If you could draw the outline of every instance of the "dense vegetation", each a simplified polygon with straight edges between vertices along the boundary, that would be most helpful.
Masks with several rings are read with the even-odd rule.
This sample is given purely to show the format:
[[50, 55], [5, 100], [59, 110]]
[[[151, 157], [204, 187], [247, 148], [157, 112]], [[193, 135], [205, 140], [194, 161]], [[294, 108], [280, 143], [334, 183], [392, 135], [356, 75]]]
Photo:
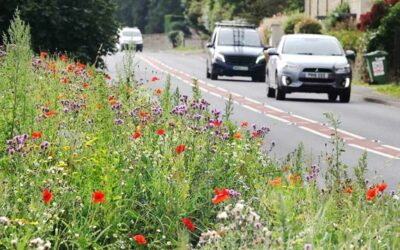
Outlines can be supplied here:
[[[211, 109], [195, 83], [192, 97], [180, 95], [178, 90], [171, 92], [169, 79], [161, 79], [157, 72], [144, 81], [160, 87], [154, 91], [123, 75], [119, 81], [88, 65], [44, 52], [34, 56], [29, 48], [31, 36], [18, 18], [12, 26], [6, 48], [6, 56], [0, 58], [0, 106], [2, 113], [0, 122], [0, 248], [9, 249], [146, 249], [396, 249], [400, 247], [400, 208], [398, 192], [380, 180], [368, 181], [363, 178], [366, 168], [366, 155], [355, 168], [355, 180], [348, 179], [347, 167], [340, 160], [344, 144], [336, 132], [332, 134], [331, 151], [326, 153], [326, 172], [304, 159], [301, 146], [283, 162], [275, 162], [261, 149], [269, 129], [262, 125], [249, 125], [245, 120], [238, 126], [229, 120], [230, 108], [223, 111]], [[126, 74], [133, 72], [132, 55], [128, 50], [124, 58]], [[327, 115], [335, 131], [339, 124], [331, 115]], [[325, 180], [321, 185], [317, 185], [317, 180]]]
[[114, 18], [116, 7], [114, 0], [98, 0], [84, 1], [74, 0], [70, 1], [56, 0], [43, 0], [39, 1], [25, 0], [7, 0], [3, 0], [0, 9], [0, 34], [3, 34], [7, 29], [17, 7], [18, 7], [22, 18], [29, 24], [31, 30], [33, 47], [36, 52], [42, 51], [63, 52], [71, 53], [81, 61], [89, 62], [93, 62], [100, 56], [114, 50], [116, 42], [118, 25]]

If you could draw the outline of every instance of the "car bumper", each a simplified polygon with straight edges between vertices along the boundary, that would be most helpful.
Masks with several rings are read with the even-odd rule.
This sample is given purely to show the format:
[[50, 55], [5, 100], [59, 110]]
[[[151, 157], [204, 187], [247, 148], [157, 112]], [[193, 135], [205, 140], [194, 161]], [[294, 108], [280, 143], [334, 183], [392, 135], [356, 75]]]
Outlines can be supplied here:
[[279, 78], [279, 85], [286, 93], [297, 92], [327, 93], [337, 93], [339, 94], [350, 88], [352, 80], [352, 74], [350, 73], [341, 74], [329, 73], [329, 77], [325, 79], [311, 78], [307, 78], [304, 73], [290, 73], [284, 72]]
[[[215, 73], [219, 74], [217, 75], [234, 76], [253, 76], [256, 74], [265, 74], [266, 65], [265, 63], [261, 64], [243, 65], [234, 65], [222, 62], [215, 62], [212, 64], [214, 72]], [[247, 67], [248, 68], [243, 68], [243, 67]]]

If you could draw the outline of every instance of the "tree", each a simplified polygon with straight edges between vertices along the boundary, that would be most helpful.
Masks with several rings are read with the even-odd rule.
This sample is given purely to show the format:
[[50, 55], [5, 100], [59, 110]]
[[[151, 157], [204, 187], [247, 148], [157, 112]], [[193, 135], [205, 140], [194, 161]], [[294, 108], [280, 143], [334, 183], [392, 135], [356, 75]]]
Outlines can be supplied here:
[[[114, 0], [93, 0], [89, 1], [71, 0], [67, 1], [61, 0], [13, 0], [11, 5], [7, 5], [7, 13], [2, 14], [2, 18], [6, 23], [10, 21], [17, 5], [21, 13], [21, 18], [29, 24], [31, 28], [33, 49], [36, 51], [44, 51], [70, 53], [75, 56], [80, 60], [86, 62], [94, 62], [98, 56], [103, 55], [110, 51], [114, 50], [117, 39], [118, 24], [114, 18], [116, 7]], [[4, 32], [4, 26], [0, 26], [2, 32]]]
[[182, 15], [184, 11], [183, 7], [181, 4], [181, 0], [149, 0], [149, 4], [147, 16], [146, 20], [145, 33], [160, 33], [164, 32], [164, 18], [166, 14], [175, 15]]

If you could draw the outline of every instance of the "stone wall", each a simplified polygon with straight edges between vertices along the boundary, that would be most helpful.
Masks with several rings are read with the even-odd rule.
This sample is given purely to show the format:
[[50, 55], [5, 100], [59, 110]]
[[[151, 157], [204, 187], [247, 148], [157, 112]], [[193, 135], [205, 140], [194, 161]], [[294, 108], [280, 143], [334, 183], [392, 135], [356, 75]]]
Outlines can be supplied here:
[[[161, 33], [163, 34], [144, 34], [143, 37], [143, 42], [144, 50], [156, 51], [163, 50], [167, 50], [172, 49], [172, 45], [167, 36], [166, 35], [166, 34]], [[203, 42], [199, 37], [194, 37], [192, 38], [186, 38], [185, 41], [185, 47], [196, 49], [199, 48], [204, 48], [205, 44], [204, 40]]]
[[[326, 16], [331, 12], [340, 4], [345, 0], [305, 0], [305, 6], [304, 4], [305, 14], [308, 16], [314, 17], [321, 16]], [[346, 0], [350, 3], [351, 13], [357, 14], [357, 17], [366, 12], [369, 11], [372, 5], [374, 0]]]

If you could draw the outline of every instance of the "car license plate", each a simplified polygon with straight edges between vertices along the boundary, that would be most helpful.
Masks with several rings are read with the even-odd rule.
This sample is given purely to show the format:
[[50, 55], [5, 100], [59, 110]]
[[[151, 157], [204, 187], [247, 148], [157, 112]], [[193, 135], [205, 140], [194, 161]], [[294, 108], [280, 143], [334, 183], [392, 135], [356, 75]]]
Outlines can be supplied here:
[[327, 79], [329, 78], [329, 73], [306, 73], [306, 78], [312, 78]]
[[248, 71], [248, 67], [246, 66], [233, 66], [233, 70], [242, 71]]

